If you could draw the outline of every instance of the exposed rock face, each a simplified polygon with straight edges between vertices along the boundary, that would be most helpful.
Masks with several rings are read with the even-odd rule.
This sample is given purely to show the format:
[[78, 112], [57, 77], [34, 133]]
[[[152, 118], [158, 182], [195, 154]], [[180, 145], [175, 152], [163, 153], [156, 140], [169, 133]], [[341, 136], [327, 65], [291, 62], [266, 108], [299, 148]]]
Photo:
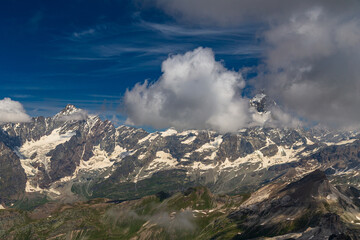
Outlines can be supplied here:
[[330, 184], [324, 172], [317, 170], [297, 181], [289, 184], [271, 184], [263, 188], [252, 194], [252, 196], [241, 205], [239, 210], [231, 214], [229, 217], [239, 223], [241, 228], [246, 230], [242, 233], [238, 235], [235, 239], [249, 239], [267, 236], [276, 236], [291, 232], [299, 233], [292, 236], [295, 239], [327, 239], [331, 236], [334, 237], [345, 236], [357, 239], [356, 237], [359, 232], [348, 229], [349, 224], [355, 226], [354, 224], [360, 211], [351, 198], [338, 191], [335, 187]]
[[21, 146], [21, 139], [19, 137], [15, 136], [11, 136], [6, 132], [1, 129], [0, 130], [0, 142], [1, 142], [8, 147], [12, 149], [15, 149], [13, 148]]
[[260, 93], [250, 100], [250, 105], [254, 107], [259, 113], [264, 113], [270, 110], [270, 108], [274, 106], [275, 104], [275, 102], [266, 95], [264, 93]]
[[50, 165], [51, 167], [49, 173], [50, 178], [47, 183], [50, 184], [49, 180], [50, 181], [55, 181], [60, 179], [66, 176], [71, 176], [74, 172], [76, 168], [80, 163], [80, 159], [83, 157], [88, 159], [90, 154], [86, 150], [86, 144], [81, 140], [80, 136], [73, 136], [69, 141], [59, 145], [53, 150], [52, 150], [46, 155], [51, 156], [50, 161]]
[[[311, 158], [315, 159], [320, 162], [323, 163], [333, 163], [337, 164], [338, 168], [343, 168], [341, 169], [349, 168], [360, 167], [360, 141], [358, 140], [357, 140], [352, 142], [352, 144], [348, 145], [335, 145], [324, 148], [322, 151], [319, 151], [312, 155], [311, 154]], [[349, 161], [351, 165], [349, 167]]]
[[98, 146], [106, 152], [113, 152], [115, 147], [115, 127], [107, 120], [103, 122], [98, 118], [94, 121], [92, 126], [87, 126], [87, 123], [82, 124], [76, 132], [76, 135], [71, 137], [69, 141], [59, 145], [57, 145], [55, 149], [50, 151], [47, 155], [51, 157], [50, 159], [51, 167], [49, 173], [52, 182], [67, 176], [71, 176], [75, 171], [77, 166], [79, 166], [81, 160], [87, 161], [94, 155], [93, 150], [94, 146]]
[[19, 158], [13, 151], [2, 142], [0, 142], [0, 202], [6, 201], [12, 198], [14, 198], [24, 193], [26, 182], [26, 176], [24, 170], [21, 165]]
[[279, 150], [277, 146], [278, 145], [273, 144], [271, 145], [270, 145], [261, 149], [262, 154], [267, 157], [271, 157], [275, 155]]
[[294, 199], [295, 199], [303, 204], [307, 202], [311, 202], [314, 197], [318, 197], [320, 195], [324, 197], [331, 194], [331, 190], [329, 186], [329, 182], [324, 172], [320, 170], [316, 170], [298, 181], [291, 183], [281, 190], [287, 192], [287, 195]]

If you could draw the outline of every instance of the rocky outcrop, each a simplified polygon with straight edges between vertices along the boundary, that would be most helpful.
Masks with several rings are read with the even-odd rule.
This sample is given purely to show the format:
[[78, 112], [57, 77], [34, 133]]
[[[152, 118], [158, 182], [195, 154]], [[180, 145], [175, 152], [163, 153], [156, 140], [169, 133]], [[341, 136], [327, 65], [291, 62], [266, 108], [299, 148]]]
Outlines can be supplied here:
[[[289, 184], [271, 184], [263, 188], [252, 194], [250, 198], [243, 203], [238, 211], [233, 212], [229, 217], [239, 224], [241, 229], [246, 229], [234, 239], [249, 239], [282, 235], [290, 237], [291, 236], [295, 239], [327, 239], [331, 236], [347, 236], [355, 239], [359, 232], [348, 229], [351, 224], [356, 229], [354, 222], [360, 212], [358, 207], [356, 206], [351, 198], [341, 193], [333, 186], [329, 182], [324, 172], [317, 170], [299, 180]], [[298, 233], [293, 235], [289, 233]]]
[[15, 199], [24, 193], [26, 182], [26, 175], [22, 167], [18, 156], [8, 147], [2, 142], [0, 142], [0, 203], [6, 201], [10, 199]]

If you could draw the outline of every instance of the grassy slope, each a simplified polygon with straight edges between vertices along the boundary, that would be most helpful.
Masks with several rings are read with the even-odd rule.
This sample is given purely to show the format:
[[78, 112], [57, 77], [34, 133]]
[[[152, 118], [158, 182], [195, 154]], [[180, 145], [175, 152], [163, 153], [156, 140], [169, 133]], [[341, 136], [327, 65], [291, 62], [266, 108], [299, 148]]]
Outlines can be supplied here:
[[177, 193], [170, 197], [162, 200], [157, 196], [150, 196], [137, 200], [123, 202], [118, 204], [108, 203], [106, 199], [96, 199], [85, 202], [80, 202], [72, 204], [58, 204], [52, 203], [54, 207], [49, 207], [51, 203], [46, 204], [33, 211], [13, 210], [0, 210], [0, 239], [129, 239], [136, 237], [143, 239], [208, 239], [217, 234], [225, 239], [239, 231], [234, 223], [226, 217], [231, 206], [241, 204], [243, 197], [216, 196], [212, 195], [209, 190], [203, 187], [189, 189], [183, 193]]

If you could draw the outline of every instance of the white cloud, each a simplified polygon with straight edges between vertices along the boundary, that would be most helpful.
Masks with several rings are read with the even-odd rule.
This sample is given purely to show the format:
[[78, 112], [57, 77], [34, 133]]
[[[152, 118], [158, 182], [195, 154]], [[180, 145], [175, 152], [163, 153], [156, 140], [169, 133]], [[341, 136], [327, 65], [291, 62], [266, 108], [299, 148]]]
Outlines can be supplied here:
[[59, 117], [57, 120], [60, 121], [79, 121], [87, 119], [88, 115], [88, 112], [84, 110], [80, 109], [78, 109], [77, 112], [72, 113], [68, 115], [64, 115]]
[[88, 115], [88, 112], [85, 110], [76, 108], [74, 105], [70, 104], [68, 104], [63, 110], [54, 116], [54, 120], [55, 119], [58, 121], [78, 121], [87, 119]]
[[73, 35], [75, 38], [80, 38], [88, 36], [94, 35], [96, 30], [92, 28], [90, 29], [79, 32], [74, 32]]
[[175, 127], [181, 129], [195, 128], [200, 129], [209, 128], [221, 131], [234, 131], [247, 125], [250, 120], [249, 108], [249, 104], [248, 100], [241, 97], [241, 91], [244, 87], [245, 83], [240, 73], [226, 69], [221, 62], [217, 62], [211, 49], [201, 47], [181, 55], [170, 56], [162, 65], [162, 70], [163, 74], [156, 83], [150, 84], [146, 81], [142, 84], [138, 84], [131, 90], [126, 92], [124, 100], [128, 116], [127, 123], [137, 125], [148, 125], [157, 128]]
[[31, 121], [31, 117], [27, 115], [21, 103], [16, 101], [14, 101], [9, 98], [5, 98], [2, 100], [0, 100], [0, 123], [8, 123], [8, 122], [12, 123], [23, 122], [27, 122]]
[[[147, 0], [146, 3], [152, 3], [174, 17], [180, 22], [193, 25], [195, 23], [201, 26], [244, 26], [257, 24], [261, 25], [258, 36], [262, 37], [261, 43], [265, 50], [263, 54], [263, 65], [257, 68], [257, 77], [250, 83], [260, 89], [265, 89], [287, 112], [291, 112], [310, 122], [318, 122], [324, 125], [345, 128], [352, 126], [359, 126], [360, 114], [358, 107], [360, 103], [360, 19], [359, 15], [360, 7], [360, 1], [352, 0], [321, 0], [317, 1], [307, 0], [298, 1], [278, 0], [222, 0]], [[264, 119], [256, 119], [260, 122]]]
[[162, 64], [162, 76], [154, 83], [150, 84], [147, 80], [143, 84], [137, 83], [133, 89], [127, 91], [124, 98], [125, 107], [128, 117], [126, 123], [133, 125], [142, 125], [151, 126], [158, 129], [170, 127], [174, 127], [178, 129], [211, 129], [223, 132], [232, 132], [244, 127], [264, 125], [271, 126], [297, 126], [301, 123], [276, 107], [271, 112], [259, 114], [253, 107], [250, 107], [249, 99], [242, 97], [242, 91], [245, 86], [245, 82], [240, 73], [225, 68], [221, 62], [216, 61], [212, 49], [201, 47], [183, 54], [171, 56]]

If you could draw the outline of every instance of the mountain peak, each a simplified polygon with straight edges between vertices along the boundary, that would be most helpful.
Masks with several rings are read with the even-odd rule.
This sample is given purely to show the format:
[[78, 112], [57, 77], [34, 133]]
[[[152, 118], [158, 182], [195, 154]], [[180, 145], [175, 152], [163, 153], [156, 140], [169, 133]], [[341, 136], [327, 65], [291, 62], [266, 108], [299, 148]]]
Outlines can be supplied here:
[[81, 120], [86, 119], [88, 115], [86, 110], [81, 109], [77, 108], [72, 104], [68, 104], [67, 106], [54, 116], [54, 118], [60, 120], [64, 121], [73, 120]]
[[326, 196], [332, 192], [330, 186], [329, 181], [324, 172], [318, 169], [317, 169], [299, 180], [291, 183], [285, 187], [282, 191], [287, 191], [289, 195], [296, 199], [301, 199], [301, 201], [308, 201], [315, 196], [321, 195]]
[[60, 113], [62, 113], [62, 115], [69, 115], [81, 109], [76, 108], [73, 104], [67, 104], [65, 108], [63, 110], [62, 109]]
[[251, 99], [250, 100], [250, 105], [255, 108], [257, 112], [261, 113], [265, 113], [269, 111], [269, 109], [273, 106], [277, 104], [271, 99], [263, 92], [257, 94]]

